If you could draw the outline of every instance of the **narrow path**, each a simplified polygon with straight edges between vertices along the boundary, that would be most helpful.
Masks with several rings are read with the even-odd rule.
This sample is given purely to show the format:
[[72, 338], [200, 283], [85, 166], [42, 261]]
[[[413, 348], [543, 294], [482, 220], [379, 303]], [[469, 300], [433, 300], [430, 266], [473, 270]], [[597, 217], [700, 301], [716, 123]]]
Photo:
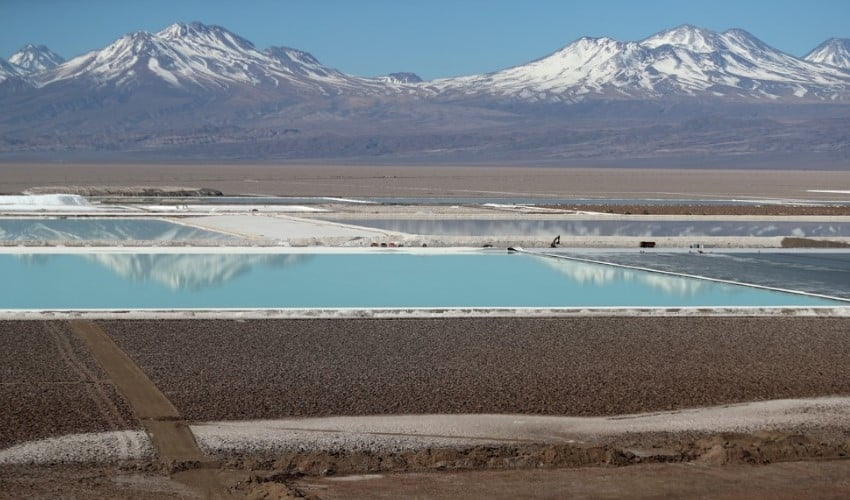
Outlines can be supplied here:
[[209, 459], [201, 452], [189, 427], [172, 404], [131, 358], [119, 348], [101, 328], [92, 321], [74, 320], [69, 323], [75, 333], [83, 342], [118, 390], [127, 401], [151, 438], [161, 461], [173, 470], [189, 469], [173, 474], [174, 479], [202, 491], [204, 498], [230, 498], [229, 492], [221, 484], [215, 471], [217, 464]]

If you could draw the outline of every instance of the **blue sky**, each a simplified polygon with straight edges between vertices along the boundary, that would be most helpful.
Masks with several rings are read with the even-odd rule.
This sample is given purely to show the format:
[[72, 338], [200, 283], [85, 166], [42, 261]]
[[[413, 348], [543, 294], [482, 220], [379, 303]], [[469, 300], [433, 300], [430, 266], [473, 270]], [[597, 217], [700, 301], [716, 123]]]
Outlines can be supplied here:
[[543, 0], [251, 0], [234, 1], [170, 0], [123, 1], [113, 0], [0, 0], [0, 57], [6, 58], [26, 43], [43, 43], [66, 58], [102, 47], [127, 32], [138, 30], [156, 31], [175, 21], [196, 21], [221, 25], [254, 42], [257, 46], [284, 45], [309, 51], [325, 64], [356, 75], [374, 76], [396, 71], [414, 71], [426, 79], [492, 71], [541, 57], [582, 36], [609, 36], [622, 40], [638, 40], [659, 31], [685, 23], [720, 31], [733, 27], [746, 29], [770, 45], [800, 57], [830, 36], [850, 38], [850, 0], [745, 0], [659, 1]]

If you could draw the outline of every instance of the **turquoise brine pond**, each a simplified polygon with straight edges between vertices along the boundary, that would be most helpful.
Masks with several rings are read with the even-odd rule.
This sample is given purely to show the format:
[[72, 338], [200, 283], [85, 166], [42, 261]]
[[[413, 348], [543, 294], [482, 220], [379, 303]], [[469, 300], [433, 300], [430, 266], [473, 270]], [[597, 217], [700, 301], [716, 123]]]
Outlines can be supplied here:
[[4, 286], [0, 287], [0, 309], [188, 309], [249, 308], [378, 308], [511, 307], [671, 307], [768, 306], [840, 306], [846, 303], [827, 299], [601, 265], [527, 255], [509, 255], [505, 253], [329, 253], [315, 254], [289, 253], [263, 254], [241, 253], [119, 253], [97, 252], [80, 254], [2, 254], [0, 260]]

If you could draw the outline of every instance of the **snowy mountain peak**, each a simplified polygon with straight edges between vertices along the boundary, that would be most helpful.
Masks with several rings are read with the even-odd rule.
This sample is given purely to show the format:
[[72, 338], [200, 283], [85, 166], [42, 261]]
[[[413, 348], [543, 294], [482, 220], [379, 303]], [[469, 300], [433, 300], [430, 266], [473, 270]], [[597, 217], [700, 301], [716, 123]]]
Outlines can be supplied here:
[[[104, 48], [72, 59], [38, 76], [39, 84], [46, 85], [58, 81], [70, 79], [90, 80], [97, 86], [133, 87], [148, 82], [163, 82], [172, 87], [226, 87], [229, 81], [237, 80], [256, 81], [256, 75], [248, 75], [246, 65], [236, 62], [243, 58], [245, 50], [259, 54], [250, 44], [233, 35], [222, 40], [218, 31], [203, 29], [203, 25], [189, 25], [175, 24], [156, 34], [140, 31], [128, 33]], [[237, 43], [249, 46], [244, 50], [233, 45]]]
[[736, 47], [751, 51], [755, 51], [774, 54], [784, 54], [784, 53], [770, 46], [752, 34], [745, 30], [737, 28], [726, 30], [721, 36], [725, 42], [726, 49], [735, 50]]
[[424, 80], [415, 73], [409, 72], [394, 72], [396, 73], [391, 73], [383, 77], [382, 78], [392, 83], [413, 84], [420, 83]]
[[26, 45], [10, 57], [9, 62], [22, 69], [24, 73], [29, 74], [37, 73], [54, 67], [64, 62], [63, 58], [43, 45]]
[[229, 91], [238, 87], [260, 88], [268, 90], [286, 88], [312, 93], [337, 94], [350, 90], [361, 92], [385, 91], [387, 87], [380, 80], [352, 77], [322, 65], [309, 53], [285, 47], [273, 47], [263, 51], [257, 49], [253, 43], [221, 27], [194, 22], [173, 24], [156, 33], [142, 31], [127, 34], [103, 49], [83, 55], [35, 76], [35, 84], [41, 87], [62, 81], [72, 81], [76, 84], [92, 83], [95, 88], [113, 87], [127, 89], [142, 87], [155, 88], [163, 86], [194, 92], [200, 89], [215, 91]]
[[205, 25], [199, 22], [193, 22], [188, 24], [182, 23], [175, 23], [156, 33], [157, 37], [173, 42], [192, 43], [204, 45], [222, 45], [233, 50], [255, 50], [254, 44], [222, 27], [214, 25]]
[[165, 38], [173, 38], [198, 35], [202, 35], [210, 33], [216, 26], [208, 26], [198, 22], [185, 23], [177, 22], [168, 26], [157, 33], [157, 36]]
[[709, 30], [685, 24], [656, 34], [649, 37], [640, 42], [641, 45], [648, 48], [657, 48], [666, 45], [678, 48], [682, 48], [699, 53], [710, 53], [722, 49], [724, 45], [721, 35]]
[[[436, 96], [444, 92], [454, 97], [472, 98], [481, 96], [531, 101], [576, 102], [595, 97], [607, 99], [631, 99], [704, 96], [709, 98], [850, 100], [850, 73], [845, 68], [850, 66], [846, 40], [829, 41], [803, 60], [772, 48], [744, 30], [732, 29], [720, 33], [686, 24], [658, 33], [640, 41], [620, 41], [607, 37], [582, 37], [546, 57], [492, 73], [424, 82], [414, 74], [398, 73], [376, 78], [358, 78], [324, 66], [310, 53], [287, 47], [256, 48], [253, 43], [221, 27], [195, 23], [173, 23], [155, 34], [143, 31], [127, 34], [103, 49], [87, 53], [52, 68], [30, 74], [10, 63], [0, 64], [0, 80], [15, 77], [39, 88], [62, 81], [80, 88], [125, 90], [140, 88], [197, 93], [245, 90], [279, 93], [286, 91], [324, 96], [349, 94], [366, 95], [412, 94]], [[47, 54], [47, 48], [36, 47], [21, 52]]]
[[603, 46], [615, 46], [621, 43], [623, 43], [609, 37], [582, 37], [577, 40], [569, 44], [561, 50], [576, 49], [584, 49]]
[[593, 96], [608, 98], [648, 98], [704, 96], [742, 99], [769, 99], [792, 98], [843, 100], [850, 99], [850, 74], [838, 68], [802, 60], [773, 48], [744, 30], [734, 29], [719, 33], [689, 25], [683, 25], [651, 36], [639, 42], [623, 42], [608, 38], [582, 38], [544, 58], [489, 74], [432, 81], [430, 89], [468, 96], [485, 95], [530, 101], [577, 102]]
[[821, 44], [804, 57], [804, 59], [811, 62], [827, 64], [841, 68], [850, 70], [850, 39], [836, 38], [831, 38]]
[[127, 50], [139, 52], [147, 50], [156, 50], [157, 46], [154, 35], [144, 31], [138, 31], [134, 32], [131, 32], [105, 48], [118, 52]]

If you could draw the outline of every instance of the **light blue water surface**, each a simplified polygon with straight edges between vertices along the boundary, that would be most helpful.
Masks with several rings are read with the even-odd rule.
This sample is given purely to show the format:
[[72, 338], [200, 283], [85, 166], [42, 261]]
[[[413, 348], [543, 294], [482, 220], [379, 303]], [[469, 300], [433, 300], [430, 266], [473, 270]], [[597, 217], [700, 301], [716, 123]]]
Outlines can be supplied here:
[[272, 308], [401, 307], [623, 307], [752, 306], [836, 306], [844, 303], [827, 299], [606, 266], [534, 256], [497, 253], [443, 254], [178, 254], [152, 254], [95, 253], [89, 254], [0, 254], [0, 267], [4, 286], [0, 287], [0, 309]]
[[164, 241], [189, 240], [233, 240], [238, 239], [231, 235], [159, 219], [107, 218], [42, 217], [24, 218], [0, 218], [0, 240], [41, 240], [50, 241], [69, 240], [141, 240]]

